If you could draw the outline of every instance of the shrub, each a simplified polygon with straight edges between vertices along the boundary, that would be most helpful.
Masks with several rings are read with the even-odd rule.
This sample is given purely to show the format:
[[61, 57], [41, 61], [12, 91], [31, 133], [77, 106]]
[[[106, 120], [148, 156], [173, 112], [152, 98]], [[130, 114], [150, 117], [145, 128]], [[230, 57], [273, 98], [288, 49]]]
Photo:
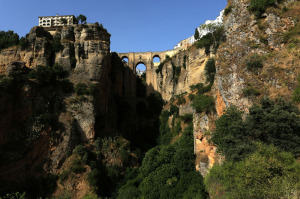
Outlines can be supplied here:
[[180, 119], [185, 123], [189, 123], [193, 121], [193, 115], [191, 114], [187, 114], [180, 116]]
[[85, 147], [81, 145], [78, 145], [74, 148], [73, 153], [81, 157], [83, 157], [87, 151], [86, 151]]
[[231, 5], [227, 7], [224, 11], [224, 15], [227, 16], [230, 12], [231, 14], [232, 8], [232, 6]]
[[256, 89], [252, 87], [250, 87], [242, 90], [243, 94], [245, 97], [254, 96], [259, 96], [260, 94], [260, 92]]
[[80, 159], [77, 159], [73, 160], [72, 164], [71, 162], [70, 171], [72, 171], [74, 173], [78, 174], [82, 173], [86, 171], [85, 167], [83, 166], [81, 161]]
[[52, 68], [52, 70], [56, 78], [60, 78], [64, 77], [66, 73], [62, 67], [63, 66], [61, 66], [57, 63], [56, 62]]
[[296, 162], [291, 153], [284, 152], [271, 145], [266, 145], [259, 143], [255, 146], [259, 149], [244, 160], [237, 162], [226, 161], [224, 165], [214, 165], [207, 177], [205, 181], [210, 193], [213, 198], [292, 198], [291, 196], [300, 191], [299, 188], [300, 182], [299, 178], [300, 172], [300, 164]]
[[0, 51], [5, 48], [7, 48], [13, 46], [18, 45], [19, 39], [19, 35], [13, 31], [10, 31], [10, 30], [6, 32], [4, 31], [0, 31]]
[[83, 95], [93, 95], [95, 93], [96, 87], [94, 84], [90, 84], [89, 87], [84, 83], [78, 83], [75, 87], [75, 93], [80, 96]]
[[300, 87], [298, 87], [294, 90], [293, 95], [293, 99], [292, 97], [293, 101], [294, 101], [298, 103], [300, 102]]
[[52, 50], [57, 53], [58, 52], [59, 52], [64, 49], [64, 47], [61, 43], [61, 39], [60, 36], [56, 35], [57, 36], [54, 36], [52, 44]]
[[170, 110], [170, 114], [173, 115], [177, 116], [179, 114], [179, 110], [178, 106], [175, 105], [171, 105]]
[[216, 131], [212, 134], [211, 141], [218, 147], [218, 151], [223, 153], [226, 157], [227, 160], [241, 160], [255, 148], [252, 142], [253, 141], [261, 142], [267, 144], [272, 144], [281, 149], [292, 153], [297, 157], [300, 153], [300, 137], [299, 133], [300, 120], [298, 108], [289, 103], [288, 103], [281, 99], [274, 101], [267, 99], [263, 99], [260, 105], [255, 105], [249, 109], [249, 113], [247, 116], [245, 122], [242, 118], [243, 113], [239, 111], [234, 107], [230, 107], [226, 111], [216, 122]]
[[292, 99], [293, 99], [294, 102], [299, 103], [300, 101], [300, 76], [298, 76], [298, 87], [294, 90]]
[[214, 58], [211, 58], [206, 62], [205, 67], [205, 71], [206, 81], [210, 83], [211, 84], [213, 84], [215, 76], [216, 70], [215, 66], [215, 62]]
[[25, 49], [29, 46], [29, 42], [27, 38], [23, 37], [21, 37], [21, 39], [19, 41], [19, 45], [23, 51]]
[[191, 85], [190, 88], [192, 91], [193, 91], [197, 90], [197, 94], [200, 95], [201, 95], [210, 91], [211, 89], [212, 84], [211, 86], [211, 84], [207, 86], [204, 86], [203, 83], [199, 83], [195, 85]]
[[263, 13], [265, 12], [268, 7], [275, 6], [277, 2], [277, 0], [251, 0], [250, 5], [248, 8], [249, 10], [255, 14], [256, 18], [260, 18]]
[[34, 70], [30, 71], [29, 75], [28, 75], [29, 77], [37, 80], [38, 82], [38, 84], [42, 85], [50, 83], [53, 83], [56, 79], [56, 74], [51, 67], [47, 66], [44, 66], [38, 65]]
[[246, 61], [247, 69], [250, 71], [255, 71], [260, 68], [263, 68], [262, 58], [258, 55], [254, 55], [252, 56]]
[[178, 121], [175, 126], [174, 129], [174, 133], [175, 135], [179, 135], [179, 134], [182, 130], [181, 126], [181, 122], [179, 121]]
[[185, 104], [186, 103], [185, 96], [184, 98], [185, 93], [181, 93], [183, 94], [177, 95], [175, 96], [177, 100], [177, 105]]
[[188, 98], [189, 98], [190, 101], [193, 101], [195, 97], [195, 95], [193, 94], [189, 94]]
[[213, 37], [212, 33], [209, 33], [205, 35], [198, 40], [196, 44], [197, 48], [205, 48], [205, 53], [208, 54], [210, 53], [210, 48], [213, 44]]
[[213, 23], [214, 24], [202, 24], [200, 28], [204, 30], [211, 32], [207, 34], [200, 39], [198, 41], [196, 44], [197, 48], [205, 48], [205, 53], [208, 55], [210, 53], [210, 49], [212, 46], [213, 50], [213, 53], [216, 53], [217, 50], [221, 41], [223, 40], [224, 36], [224, 28], [221, 24], [217, 24]]
[[299, 40], [294, 39], [296, 36], [300, 34], [300, 23], [295, 23], [297, 24], [293, 27], [291, 27], [288, 31], [284, 33], [283, 38], [283, 42], [286, 43], [291, 42], [289, 41], [294, 40], [294, 43], [299, 43]]
[[191, 104], [191, 105], [196, 111], [198, 113], [206, 112], [207, 113], [215, 111], [215, 103], [213, 97], [205, 95], [200, 95], [196, 96]]

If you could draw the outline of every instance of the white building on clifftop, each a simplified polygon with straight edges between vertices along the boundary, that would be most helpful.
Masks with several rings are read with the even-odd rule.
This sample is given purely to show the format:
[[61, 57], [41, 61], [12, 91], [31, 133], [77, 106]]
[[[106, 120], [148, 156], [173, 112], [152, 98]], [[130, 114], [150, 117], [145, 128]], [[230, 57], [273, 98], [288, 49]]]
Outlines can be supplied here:
[[70, 25], [74, 24], [74, 20], [75, 16], [73, 15], [65, 15], [59, 16], [58, 14], [55, 16], [44, 16], [38, 17], [39, 19], [39, 26], [44, 27], [49, 27], [62, 26], [65, 24], [63, 23], [62, 23], [61, 19], [66, 19], [66, 25]]
[[[181, 41], [175, 46], [174, 45], [174, 49], [181, 48], [186, 48], [196, 42], [195, 41], [194, 35], [186, 39]], [[223, 24], [223, 17], [224, 11], [223, 9], [220, 13], [220, 15], [214, 20], [209, 20], [205, 21], [204, 25], [213, 24]], [[199, 32], [199, 38], [201, 38], [207, 34], [209, 33], [209, 31], [200, 27], [203, 25], [201, 25], [197, 28]]]

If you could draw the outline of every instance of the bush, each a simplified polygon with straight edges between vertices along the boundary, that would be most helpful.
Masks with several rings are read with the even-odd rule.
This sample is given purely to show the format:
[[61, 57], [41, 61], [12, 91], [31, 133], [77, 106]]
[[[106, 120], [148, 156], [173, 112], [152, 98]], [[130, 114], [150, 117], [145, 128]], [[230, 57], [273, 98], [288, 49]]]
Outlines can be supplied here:
[[177, 116], [179, 114], [179, 110], [178, 106], [175, 105], [171, 105], [170, 110], [170, 114], [173, 115]]
[[262, 68], [263, 68], [262, 58], [258, 55], [254, 55], [252, 56], [246, 61], [247, 69], [250, 71], [257, 71], [257, 69]]
[[277, 0], [251, 0], [250, 5], [248, 8], [249, 10], [255, 14], [256, 18], [260, 18], [263, 13], [265, 12], [268, 7], [275, 6], [277, 2]]
[[196, 96], [191, 104], [191, 105], [196, 111], [198, 113], [206, 112], [207, 113], [215, 111], [215, 103], [213, 97], [205, 95], [200, 95]]
[[206, 81], [210, 83], [211, 84], [213, 84], [216, 72], [215, 63], [215, 62], [214, 58], [211, 58], [206, 62], [205, 67], [205, 71]]
[[300, 87], [298, 87], [294, 90], [293, 94], [293, 98], [292, 96], [293, 101], [299, 103], [300, 101]]
[[300, 174], [300, 164], [296, 162], [291, 153], [284, 152], [271, 145], [264, 145], [259, 143], [256, 144], [257, 150], [243, 161], [237, 162], [226, 161], [224, 165], [214, 165], [207, 177], [205, 181], [210, 193], [213, 198], [291, 198], [300, 191], [300, 182], [299, 178]]
[[185, 123], [191, 123], [193, 120], [193, 115], [191, 114], [187, 114], [180, 116], [180, 119]]
[[52, 68], [48, 66], [44, 66], [38, 65], [34, 70], [30, 71], [29, 75], [28, 75], [29, 77], [37, 80], [38, 82], [38, 84], [43, 85], [51, 83], [54, 83], [57, 77], [57, 72], [58, 71], [54, 72], [53, 68]]
[[85, 95], [92, 95], [94, 94], [96, 90], [96, 86], [93, 84], [89, 84], [89, 88], [85, 83], [78, 83], [75, 87], [75, 92], [78, 96]]
[[299, 43], [299, 40], [295, 39], [297, 36], [298, 35], [300, 34], [300, 23], [295, 23], [297, 24], [293, 27], [289, 28], [289, 30], [288, 31], [284, 33], [283, 38], [283, 42], [285, 43], [292, 42], [290, 41], [294, 40], [294, 43]]
[[242, 90], [243, 94], [245, 97], [254, 96], [259, 96], [260, 94], [260, 92], [256, 89], [252, 87], [250, 87]]
[[61, 43], [61, 39], [60, 36], [56, 35], [53, 39], [52, 46], [52, 50], [57, 53], [58, 52], [59, 52], [64, 49], [64, 47]]
[[190, 93], [188, 97], [190, 101], [193, 101], [195, 97], [195, 95]]
[[19, 41], [19, 45], [23, 51], [25, 49], [29, 46], [29, 42], [27, 38], [23, 37], [21, 37], [21, 39]]
[[84, 146], [80, 145], [78, 145], [74, 148], [73, 153], [81, 157], [83, 157], [87, 152], [87, 151]]
[[19, 35], [13, 31], [10, 31], [10, 30], [6, 32], [4, 31], [0, 31], [0, 52], [3, 49], [13, 46], [18, 45], [19, 39]]
[[212, 86], [212, 84], [207, 85], [209, 86], [204, 86], [204, 85], [203, 83], [199, 83], [195, 85], [191, 85], [190, 87], [191, 91], [193, 91], [197, 90], [197, 95], [201, 95], [210, 91]]
[[214, 42], [212, 33], [209, 33], [205, 35], [200, 39], [198, 40], [196, 44], [197, 48], [205, 48], [205, 53], [208, 55], [210, 52], [210, 48], [213, 44], [213, 42]]
[[177, 105], [185, 104], [186, 102], [184, 95], [187, 93], [182, 93], [180, 94], [175, 96], [175, 97], [177, 100]]
[[77, 159], [73, 160], [72, 164], [71, 162], [70, 171], [72, 171], [74, 173], [78, 174], [82, 173], [86, 171], [86, 169], [82, 164], [82, 163], [80, 159]]
[[255, 147], [252, 142], [255, 141], [267, 144], [272, 144], [280, 149], [290, 152], [295, 155], [296, 158], [300, 153], [300, 137], [299, 132], [300, 120], [298, 108], [289, 103], [288, 103], [281, 99], [274, 101], [267, 99], [262, 100], [260, 105], [255, 105], [249, 109], [249, 113], [247, 116], [245, 122], [242, 118], [243, 113], [239, 111], [234, 107], [230, 107], [226, 111], [216, 122], [216, 130], [212, 135], [211, 140], [217, 147], [219, 152], [226, 156], [226, 159], [235, 161], [240, 160], [253, 151]]
[[232, 8], [232, 6], [231, 5], [227, 7], [224, 11], [224, 15], [227, 16], [230, 12], [231, 14]]

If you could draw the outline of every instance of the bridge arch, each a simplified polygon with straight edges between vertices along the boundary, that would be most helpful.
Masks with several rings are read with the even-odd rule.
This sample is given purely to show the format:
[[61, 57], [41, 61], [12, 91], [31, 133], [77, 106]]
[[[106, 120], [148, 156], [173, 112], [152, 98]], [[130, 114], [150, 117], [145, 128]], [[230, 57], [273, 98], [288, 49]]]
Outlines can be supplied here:
[[124, 63], [124, 61], [127, 63], [129, 63], [129, 58], [126, 56], [122, 56], [121, 59]]
[[152, 58], [153, 63], [161, 62], [161, 57], [157, 54], [155, 54]]

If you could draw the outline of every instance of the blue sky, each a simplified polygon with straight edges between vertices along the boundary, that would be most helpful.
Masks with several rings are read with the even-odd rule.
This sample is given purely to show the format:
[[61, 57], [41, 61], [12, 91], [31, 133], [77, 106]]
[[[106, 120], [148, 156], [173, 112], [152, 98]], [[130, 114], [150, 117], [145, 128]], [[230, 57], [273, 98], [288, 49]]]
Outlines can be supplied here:
[[218, 16], [220, 11], [225, 8], [228, 0], [153, 0], [149, 1], [143, 0], [53, 0], [49, 1], [41, 0], [0, 0], [0, 30], [13, 30], [22, 36], [29, 32], [32, 27], [38, 25], [38, 16], [50, 16], [58, 14], [63, 15], [67, 15], [72, 14], [76, 16], [83, 14], [87, 17], [87, 21], [92, 23], [97, 22], [102, 23], [107, 30], [111, 33], [111, 51], [120, 52], [129, 52], [162, 51], [171, 49], [181, 40], [185, 39], [194, 34], [195, 28], [209, 19], [214, 19]]

